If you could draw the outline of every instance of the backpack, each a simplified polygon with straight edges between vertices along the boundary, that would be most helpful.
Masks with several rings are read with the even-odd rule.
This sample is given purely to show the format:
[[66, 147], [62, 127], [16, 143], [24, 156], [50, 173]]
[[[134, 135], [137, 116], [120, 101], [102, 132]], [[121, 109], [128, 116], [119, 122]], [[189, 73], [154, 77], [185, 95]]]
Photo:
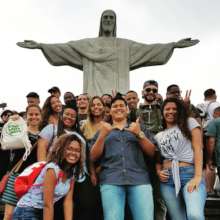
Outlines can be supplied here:
[[151, 105], [140, 105], [139, 108], [139, 113], [140, 123], [142, 127], [144, 130], [148, 130], [151, 132], [155, 134], [162, 130], [162, 116], [161, 109], [159, 104], [155, 104]]
[[16, 178], [14, 184], [14, 190], [18, 198], [22, 197], [23, 195], [27, 193], [32, 186], [33, 186], [36, 179], [39, 175], [40, 173], [47, 163], [46, 161], [42, 161], [34, 163], [33, 164], [24, 169], [24, 171], [17, 177]]
[[200, 117], [202, 122], [202, 126], [204, 129], [207, 125], [207, 122], [212, 119], [210, 117], [210, 116], [208, 112], [209, 112], [209, 108], [212, 103], [215, 103], [215, 101], [211, 101], [207, 103], [202, 103], [197, 105], [196, 107], [199, 112]]
[[10, 117], [8, 121], [3, 127], [1, 135], [1, 141], [0, 139], [2, 151], [3, 150], [20, 149], [25, 148], [25, 152], [23, 158], [23, 160], [26, 160], [27, 157], [30, 153], [30, 151], [32, 147], [31, 143], [28, 137], [28, 132], [27, 125], [23, 118], [19, 116], [15, 116]]
[[[34, 184], [35, 181], [40, 174], [43, 168], [46, 166], [47, 162], [45, 161], [39, 161], [41, 162], [36, 162], [24, 169], [22, 173], [17, 176], [14, 183], [14, 190], [18, 198], [20, 198], [29, 191], [32, 186], [42, 186], [43, 184], [44, 183], [38, 184]], [[58, 178], [56, 184], [57, 184], [59, 179], [62, 178], [63, 174], [63, 173], [61, 170], [58, 175]]]

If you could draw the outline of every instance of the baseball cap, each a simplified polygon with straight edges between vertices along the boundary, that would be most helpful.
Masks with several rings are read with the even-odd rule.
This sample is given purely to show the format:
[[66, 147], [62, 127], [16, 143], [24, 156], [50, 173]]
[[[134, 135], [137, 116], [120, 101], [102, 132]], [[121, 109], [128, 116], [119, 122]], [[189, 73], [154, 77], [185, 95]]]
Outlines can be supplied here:
[[55, 86], [51, 88], [47, 91], [50, 93], [54, 92], [58, 92], [61, 93], [59, 88]]

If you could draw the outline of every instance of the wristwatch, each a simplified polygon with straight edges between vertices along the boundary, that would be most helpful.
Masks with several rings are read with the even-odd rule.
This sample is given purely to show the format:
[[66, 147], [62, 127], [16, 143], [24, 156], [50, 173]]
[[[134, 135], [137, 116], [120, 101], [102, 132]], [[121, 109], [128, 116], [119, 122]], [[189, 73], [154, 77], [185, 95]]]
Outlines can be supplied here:
[[139, 139], [141, 139], [145, 138], [145, 133], [142, 131], [140, 131], [137, 135], [138, 140]]

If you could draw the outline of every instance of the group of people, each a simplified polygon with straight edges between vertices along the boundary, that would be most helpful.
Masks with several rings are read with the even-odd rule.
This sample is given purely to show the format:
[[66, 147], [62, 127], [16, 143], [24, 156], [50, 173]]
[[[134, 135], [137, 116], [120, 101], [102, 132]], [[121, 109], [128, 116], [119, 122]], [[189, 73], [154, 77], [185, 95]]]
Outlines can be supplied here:
[[[220, 167], [219, 128], [220, 104], [216, 100], [216, 95], [213, 89], [205, 90], [205, 102], [196, 107], [190, 103], [190, 91], [182, 99], [180, 87], [174, 84], [167, 87], [167, 94], [164, 100], [158, 91], [159, 87], [155, 80], [146, 80], [143, 86], [142, 95], [144, 102], [138, 105], [139, 99], [137, 92], [131, 90], [124, 94], [103, 94], [101, 97], [97, 96], [89, 97], [89, 94], [81, 94], [75, 97], [73, 93], [67, 91], [64, 95], [64, 105], [60, 100], [61, 93], [58, 87], [53, 87], [47, 91], [51, 93], [40, 109], [40, 96], [35, 92], [30, 92], [27, 96], [27, 107], [25, 113], [20, 114], [26, 121], [28, 128], [28, 136], [31, 142], [33, 149], [16, 174], [17, 176], [27, 167], [37, 161], [48, 161], [33, 185], [25, 195], [18, 199], [14, 191], [13, 183], [16, 177], [8, 182], [0, 200], [4, 205], [4, 220], [15, 219], [45, 219], [110, 220], [122, 220], [126, 219], [141, 220], [163, 220], [167, 219], [182, 220], [204, 219], [204, 209], [207, 192], [211, 193], [213, 189], [210, 177], [217, 166], [219, 176]], [[1, 163], [5, 165], [0, 167], [1, 178], [8, 171], [21, 159], [24, 153], [24, 149], [6, 151], [0, 150]], [[1, 129], [10, 117], [19, 113], [9, 110], [4, 110], [1, 115], [2, 120]]]

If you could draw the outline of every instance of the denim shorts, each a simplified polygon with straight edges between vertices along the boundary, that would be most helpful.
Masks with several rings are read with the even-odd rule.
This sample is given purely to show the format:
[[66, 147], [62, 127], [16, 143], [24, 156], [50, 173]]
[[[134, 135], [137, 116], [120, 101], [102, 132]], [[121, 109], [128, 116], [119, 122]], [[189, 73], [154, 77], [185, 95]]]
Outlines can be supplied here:
[[13, 214], [13, 218], [11, 219], [16, 220], [42, 220], [43, 218], [43, 210], [41, 209], [39, 209], [31, 207], [16, 207]]

